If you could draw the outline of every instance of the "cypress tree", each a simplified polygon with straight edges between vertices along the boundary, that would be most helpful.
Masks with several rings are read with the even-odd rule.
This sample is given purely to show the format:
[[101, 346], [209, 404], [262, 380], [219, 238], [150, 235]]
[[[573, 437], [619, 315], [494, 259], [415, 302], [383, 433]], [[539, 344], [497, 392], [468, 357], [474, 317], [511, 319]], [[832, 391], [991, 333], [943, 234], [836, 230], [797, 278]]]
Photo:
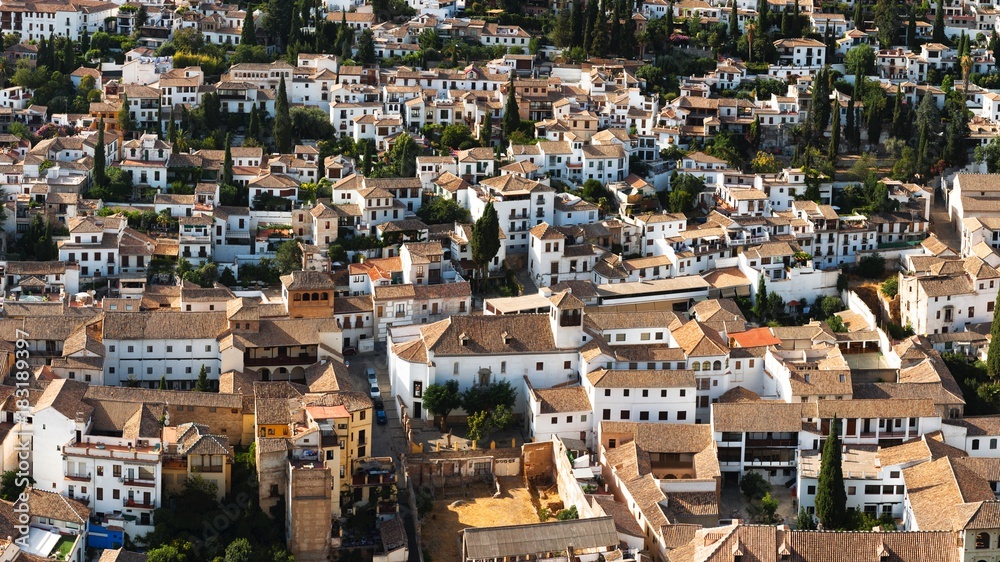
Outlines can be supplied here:
[[732, 0], [732, 4], [730, 14], [730, 19], [728, 25], [728, 36], [731, 41], [736, 41], [739, 35], [738, 13], [736, 0]]
[[906, 39], [907, 47], [912, 50], [917, 49], [916, 24], [916, 15], [912, 8], [909, 10], [909, 16], [906, 33]]
[[767, 307], [768, 294], [766, 284], [765, 276], [761, 274], [758, 279], [757, 292], [754, 303], [753, 310], [754, 315], [763, 320]]
[[255, 29], [255, 25], [253, 17], [253, 9], [249, 4], [246, 9], [246, 18], [241, 33], [241, 38], [240, 40], [242, 45], [256, 46], [257, 42]]
[[783, 10], [782, 14], [780, 27], [782, 36], [786, 38], [791, 37], [791, 24], [788, 12]]
[[288, 102], [284, 77], [282, 76], [280, 80], [276, 98], [275, 107], [274, 138], [275, 148], [278, 153], [285, 154], [290, 153], [292, 148], [291, 129], [291, 125]]
[[673, 36], [675, 29], [673, 9], [674, 11], [674, 3], [675, 2], [671, 1], [668, 7], [666, 18], [666, 32], [668, 39]]
[[854, 100], [853, 97], [848, 100], [846, 120], [844, 131], [848, 146], [848, 150], [849, 152], [854, 149], [853, 141], [855, 134], [856, 122], [854, 108]]
[[473, 225], [470, 243], [473, 262], [480, 268], [480, 279], [484, 279], [490, 263], [497, 253], [500, 247], [499, 232], [499, 218], [493, 205], [490, 201], [486, 206], [482, 215]]
[[159, 384], [159, 390], [167, 390], [167, 385], [165, 375], [162, 375]]
[[480, 128], [479, 142], [482, 146], [487, 147], [491, 146], [492, 132], [492, 110], [486, 111], [483, 123]]
[[171, 154], [179, 154], [179, 145], [177, 141], [177, 134], [176, 123], [173, 117], [172, 108], [171, 108], [168, 119], [169, 119], [168, 128], [167, 139], [171, 144]]
[[588, 52], [589, 56], [604, 57], [608, 52], [610, 45], [610, 32], [608, 26], [608, 16], [602, 11], [594, 23], [594, 27], [591, 32], [591, 48]]
[[[987, 372], [992, 379], [1000, 376], [1000, 314], [995, 314], [991, 326], [991, 341], [988, 349], [987, 360]], [[998, 292], [997, 302], [1000, 302], [1000, 292]]]
[[840, 131], [841, 125], [839, 103], [834, 99], [832, 110], [832, 122], [831, 133], [827, 155], [832, 164], [836, 165], [840, 144]]
[[856, 28], [860, 31], [865, 31], [865, 25], [863, 9], [863, 5], [861, 1], [857, 0], [855, 3], [855, 8], [853, 17]]
[[48, 43], [43, 35], [37, 43], [37, 66], [50, 66], [50, 59], [48, 51]]
[[76, 55], [72, 41], [68, 36], [64, 43], [62, 57], [63, 71], [66, 75], [72, 73], [76, 68]]
[[994, 60], [994, 70], [1000, 70], [1000, 34], [999, 36], [995, 30], [991, 33], [990, 50], [993, 56]]
[[253, 139], [258, 142], [260, 141], [260, 125], [258, 113], [255, 107], [251, 107], [250, 114], [247, 137]]
[[553, 41], [556, 46], [564, 48], [571, 46], [573, 41], [572, 32], [572, 12], [570, 6], [561, 10], [557, 17], [555, 28], [553, 32]]
[[945, 34], [944, 21], [944, 7], [943, 0], [937, 0], [936, 7], [936, 11], [932, 31], [932, 41], [939, 43], [947, 43], [947, 38]]
[[234, 184], [233, 179], [233, 162], [231, 150], [231, 135], [227, 132], [225, 146], [224, 157], [221, 181], [221, 184], [230, 186]]
[[292, 10], [292, 17], [287, 45], [292, 46], [297, 44], [301, 38], [302, 21], [298, 10]]
[[504, 138], [508, 139], [520, 126], [519, 108], [516, 99], [515, 88], [514, 84], [513, 73], [511, 73], [511, 78], [509, 82], [507, 98], [504, 110], [503, 123], [503, 128]]
[[583, 46], [587, 53], [590, 52], [593, 40], [592, 32], [597, 18], [598, 9], [597, 4], [597, 0], [591, 0], [586, 3], [586, 16], [584, 24], [584, 35]]
[[572, 5], [571, 22], [572, 34], [571, 43], [573, 47], [582, 47], [584, 43], [586, 16], [584, 9], [582, 0], [573, 0]]
[[370, 175], [372, 170], [374, 161], [373, 142], [364, 139], [363, 164], [363, 175], [366, 176]]
[[830, 432], [822, 450], [820, 472], [815, 500], [816, 514], [826, 530], [843, 529], [847, 523], [846, 494], [843, 481], [842, 456], [840, 433], [840, 423], [835, 415], [830, 426]]
[[106, 161], [104, 135], [104, 122], [103, 117], [99, 121], [97, 135], [94, 152], [94, 158], [93, 179], [97, 187], [104, 187], [106, 184], [106, 175], [105, 171]]
[[210, 392], [211, 388], [210, 383], [208, 379], [206, 366], [202, 365], [200, 370], [196, 384], [195, 391], [200, 392]]

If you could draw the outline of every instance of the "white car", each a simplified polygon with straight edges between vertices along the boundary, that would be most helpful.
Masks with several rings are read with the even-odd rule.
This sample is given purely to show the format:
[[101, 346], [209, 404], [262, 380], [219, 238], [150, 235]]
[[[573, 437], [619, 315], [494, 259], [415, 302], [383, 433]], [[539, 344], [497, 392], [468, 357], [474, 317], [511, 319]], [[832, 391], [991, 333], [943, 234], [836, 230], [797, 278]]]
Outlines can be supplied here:
[[377, 376], [376, 372], [374, 368], [368, 367], [365, 372], [368, 380], [371, 385], [377, 386]]

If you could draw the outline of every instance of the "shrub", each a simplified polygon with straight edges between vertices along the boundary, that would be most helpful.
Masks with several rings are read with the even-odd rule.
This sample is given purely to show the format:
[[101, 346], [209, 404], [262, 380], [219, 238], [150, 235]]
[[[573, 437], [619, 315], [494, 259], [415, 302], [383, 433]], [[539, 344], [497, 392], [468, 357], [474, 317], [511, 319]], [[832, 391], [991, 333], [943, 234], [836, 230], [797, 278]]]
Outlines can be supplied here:
[[744, 496], [749, 500], [759, 500], [771, 492], [771, 484], [762, 476], [757, 472], [749, 472], [740, 480], [740, 488]]
[[894, 276], [885, 280], [881, 285], [881, 289], [882, 294], [891, 299], [895, 297], [898, 293], [898, 277]]

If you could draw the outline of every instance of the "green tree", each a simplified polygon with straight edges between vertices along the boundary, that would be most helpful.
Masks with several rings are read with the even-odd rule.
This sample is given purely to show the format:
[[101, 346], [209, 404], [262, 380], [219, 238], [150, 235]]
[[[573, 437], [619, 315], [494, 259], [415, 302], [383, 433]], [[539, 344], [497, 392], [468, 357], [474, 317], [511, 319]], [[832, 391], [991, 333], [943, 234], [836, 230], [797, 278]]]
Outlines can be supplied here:
[[473, 225], [470, 243], [473, 262], [477, 265], [480, 273], [479, 278], [481, 282], [485, 280], [490, 263], [497, 254], [500, 248], [499, 231], [499, 220], [492, 201], [489, 201], [486, 206], [482, 215]]
[[567, 5], [566, 7], [560, 10], [556, 20], [556, 24], [552, 34], [552, 41], [558, 47], [565, 48], [571, 47], [573, 43], [572, 29], [573, 23], [573, 18], [571, 6]]
[[813, 516], [806, 511], [803, 506], [799, 511], [796, 521], [795, 529], [800, 530], [816, 530], [816, 525]]
[[373, 36], [373, 32], [369, 29], [364, 29], [359, 36], [356, 56], [355, 59], [359, 62], [365, 64], [374, 64], [376, 61], [376, 57]]
[[102, 189], [107, 183], [107, 178], [105, 170], [106, 163], [104, 133], [104, 122], [103, 117], [99, 120], [94, 152], [94, 156], [93, 179], [96, 186]]
[[251, 562], [254, 558], [253, 547], [247, 538], [238, 538], [228, 545], [225, 550], [224, 562]]
[[389, 156], [393, 164], [393, 172], [398, 177], [415, 177], [416, 173], [416, 158], [418, 154], [418, 148], [415, 142], [410, 135], [403, 133], [396, 139]]
[[852, 18], [856, 28], [860, 31], [864, 31], [866, 29], [862, 2], [856, 2], [854, 8], [854, 13]]
[[583, 47], [585, 37], [586, 15], [584, 8], [583, 0], [572, 0], [572, 6], [571, 47]]
[[836, 165], [840, 147], [840, 131], [841, 127], [840, 122], [840, 110], [839, 103], [835, 100], [834, 100], [832, 109], [833, 119], [829, 144], [828, 147], [827, 156], [830, 161]]
[[909, 16], [906, 31], [906, 42], [907, 46], [910, 50], [914, 50], [918, 48], [916, 14], [912, 7], [909, 10]]
[[302, 269], [302, 252], [297, 240], [288, 240], [281, 243], [278, 247], [276, 253], [276, 260], [279, 271], [283, 274], [287, 274]]
[[491, 434], [497, 431], [501, 431], [514, 422], [513, 412], [510, 406], [502, 405], [490, 410], [485, 410], [469, 415], [468, 420], [468, 438], [475, 441], [487, 440]]
[[881, 48], [886, 49], [895, 44], [898, 36], [898, 32], [900, 25], [899, 13], [900, 5], [894, 0], [877, 0], [874, 9], [874, 23], [878, 30], [878, 37]]
[[189, 558], [174, 545], [163, 545], [156, 548], [149, 550], [147, 554], [147, 562], [187, 562]]
[[851, 48], [847, 53], [845, 57], [845, 67], [848, 73], [856, 75], [861, 74], [867, 76], [873, 74], [873, 71], [876, 57], [874, 49], [869, 45], [863, 44]]
[[127, 95], [123, 93], [121, 97], [121, 105], [117, 114], [117, 122], [119, 130], [121, 130], [124, 136], [127, 136], [136, 129], [136, 125], [135, 121], [132, 117], [130, 109]]
[[240, 44], [253, 47], [257, 45], [256, 31], [254, 22], [253, 9], [252, 5], [248, 5], [245, 9], [246, 15], [241, 34]]
[[195, 391], [202, 392], [211, 392], [211, 384], [208, 378], [206, 365], [202, 365], [200, 369], [195, 388]]
[[416, 214], [424, 223], [429, 225], [436, 224], [452, 224], [455, 222], [466, 223], [471, 221], [469, 211], [460, 205], [453, 199], [448, 199], [441, 197], [436, 197], [431, 199], [428, 203], [424, 204], [417, 210]]
[[560, 521], [575, 520], [579, 519], [579, 514], [576, 505], [573, 505], [569, 508], [560, 510], [556, 515], [556, 519]]
[[766, 283], [765, 275], [761, 274], [758, 279], [757, 291], [753, 308], [754, 315], [761, 319], [765, 317], [767, 312], [766, 308], [768, 299], [768, 293]]
[[488, 147], [492, 145], [492, 135], [493, 123], [492, 110], [485, 111], [483, 122], [480, 127], [479, 136], [479, 142], [481, 146]]
[[221, 183], [225, 185], [234, 185], [233, 162], [231, 147], [231, 135], [227, 133], [226, 136], [223, 165], [222, 168]]
[[289, 108], [284, 76], [282, 76], [279, 83], [275, 104], [274, 130], [273, 131], [275, 148], [278, 153], [285, 154], [290, 153], [292, 149], [291, 128], [291, 121], [289, 113]]
[[34, 484], [34, 479], [29, 476], [18, 476], [17, 470], [9, 470], [2, 473], [0, 477], [0, 499], [10, 502], [15, 502], [29, 484]]
[[64, 74], [69, 74], [76, 70], [77, 66], [76, 54], [72, 40], [68, 38], [64, 42], [62, 57], [62, 70]]
[[442, 384], [432, 384], [425, 389], [423, 395], [423, 407], [432, 414], [441, 416], [441, 428], [442, 432], [446, 431], [447, 421], [448, 415], [453, 411], [462, 407], [462, 397], [459, 391], [459, 385], [457, 380], [449, 380]]
[[826, 321], [830, 329], [835, 333], [844, 333], [848, 332], [848, 328], [844, 324], [842, 317], [834, 315], [827, 319]]
[[974, 157], [976, 162], [981, 163], [985, 162], [987, 166], [987, 171], [991, 174], [1000, 172], [1000, 137], [994, 137], [985, 145], [979, 145], [975, 148]]
[[591, 32], [591, 47], [587, 54], [593, 57], [604, 57], [609, 53], [611, 39], [607, 13], [601, 11], [594, 22], [594, 26]]
[[165, 375], [162, 375], [159, 384], [159, 390], [167, 390], [167, 384]]
[[512, 72], [508, 85], [508, 90], [507, 97], [504, 109], [503, 122], [503, 130], [504, 138], [509, 138], [513, 133], [519, 129], [520, 125], [520, 117], [518, 104], [516, 98], [516, 90], [514, 84], [514, 78]]
[[748, 471], [740, 480], [740, 489], [744, 497], [749, 501], [755, 501], [760, 499], [771, 492], [771, 485], [758, 471]]
[[255, 107], [250, 107], [250, 114], [249, 123], [247, 131], [247, 139], [251, 139], [256, 142], [260, 142], [261, 128], [258, 113]]
[[934, 20], [932, 30], [932, 41], [938, 43], [943, 43], [947, 44], [948, 42], [945, 32], [944, 19], [944, 5], [943, 0], [937, 0]]
[[846, 504], [847, 498], [843, 480], [842, 457], [839, 421], [835, 415], [830, 426], [830, 431], [822, 450], [820, 471], [815, 499], [816, 513], [820, 521], [827, 530], [843, 529], [847, 522], [847, 513]]
[[[990, 333], [992, 338], [988, 349], [986, 365], [988, 375], [995, 380], [1000, 374], [1000, 314], [995, 314], [992, 321]], [[1000, 292], [998, 292], [998, 299], [1000, 299]]]
[[431, 27], [427, 27], [418, 35], [418, 42], [420, 49], [424, 51], [433, 50], [440, 50], [442, 45], [440, 36], [435, 28]]
[[758, 150], [760, 146], [762, 134], [760, 119], [758, 115], [751, 124], [749, 130], [747, 137], [747, 142], [753, 150]]

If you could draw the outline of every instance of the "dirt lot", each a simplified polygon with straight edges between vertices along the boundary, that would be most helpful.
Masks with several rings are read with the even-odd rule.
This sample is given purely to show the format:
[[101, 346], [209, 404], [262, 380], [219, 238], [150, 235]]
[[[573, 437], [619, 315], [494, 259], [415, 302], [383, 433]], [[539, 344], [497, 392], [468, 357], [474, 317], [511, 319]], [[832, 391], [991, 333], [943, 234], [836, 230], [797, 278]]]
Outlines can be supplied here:
[[433, 562], [449, 562], [462, 559], [459, 541], [459, 531], [469, 527], [483, 527], [538, 523], [537, 508], [538, 500], [533, 498], [522, 480], [515, 477], [500, 478], [502, 493], [501, 498], [493, 499], [487, 486], [477, 486], [467, 499], [448, 498], [435, 500], [433, 511], [423, 519], [421, 526], [422, 545], [430, 555]]

